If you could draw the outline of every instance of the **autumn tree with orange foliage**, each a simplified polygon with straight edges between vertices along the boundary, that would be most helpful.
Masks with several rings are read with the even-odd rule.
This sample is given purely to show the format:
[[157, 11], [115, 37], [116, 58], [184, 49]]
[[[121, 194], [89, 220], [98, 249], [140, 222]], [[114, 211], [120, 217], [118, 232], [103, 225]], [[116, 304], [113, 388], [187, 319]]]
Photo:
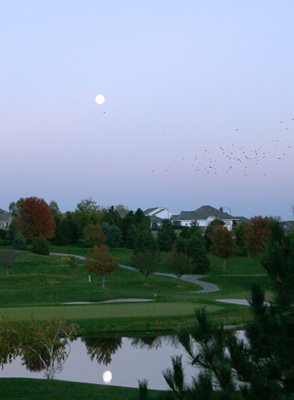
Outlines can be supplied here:
[[115, 260], [113, 256], [109, 254], [107, 245], [96, 246], [93, 248], [93, 252], [90, 248], [86, 256], [85, 263], [86, 268], [89, 273], [92, 273], [103, 276], [102, 288], [106, 287], [105, 286], [105, 276], [109, 276], [118, 273], [119, 269], [119, 263]]
[[244, 241], [246, 250], [249, 256], [253, 258], [257, 258], [260, 254], [264, 252], [265, 248], [265, 243], [269, 235], [270, 229], [270, 222], [272, 219], [268, 217], [257, 216], [250, 219], [248, 224], [245, 229], [244, 236]]
[[16, 219], [17, 231], [21, 233], [27, 241], [32, 242], [35, 238], [40, 236], [48, 239], [52, 239], [54, 235], [55, 222], [52, 214], [51, 210], [46, 202], [42, 199], [35, 197], [30, 197], [25, 199], [21, 198], [16, 204]]

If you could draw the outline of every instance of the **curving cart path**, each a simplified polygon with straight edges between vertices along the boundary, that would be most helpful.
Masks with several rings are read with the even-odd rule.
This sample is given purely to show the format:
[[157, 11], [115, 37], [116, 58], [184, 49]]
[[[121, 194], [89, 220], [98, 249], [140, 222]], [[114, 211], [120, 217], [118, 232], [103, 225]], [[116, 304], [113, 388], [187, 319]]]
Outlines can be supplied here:
[[[219, 289], [216, 285], [209, 283], [198, 280], [208, 275], [183, 275], [180, 279], [184, 281], [199, 285], [204, 289], [201, 289], [203, 290], [190, 292], [191, 293], [207, 293], [219, 291]], [[57, 253], [50, 253], [50, 255], [59, 256], [63, 256], [67, 257], [69, 256], [73, 256], [79, 259], [83, 260], [86, 258], [83, 256], [69, 254]], [[155, 273], [156, 275], [160, 275], [175, 278], [177, 278], [174, 274], [162, 273]], [[135, 268], [129, 266], [121, 265], [119, 266], [123, 268], [138, 272]]]

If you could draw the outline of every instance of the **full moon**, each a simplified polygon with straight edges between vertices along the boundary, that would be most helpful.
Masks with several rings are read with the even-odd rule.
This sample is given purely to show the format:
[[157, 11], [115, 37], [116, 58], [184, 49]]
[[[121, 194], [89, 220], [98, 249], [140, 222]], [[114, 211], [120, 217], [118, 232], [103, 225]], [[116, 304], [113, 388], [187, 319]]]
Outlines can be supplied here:
[[96, 103], [100, 105], [104, 103], [105, 99], [105, 98], [102, 94], [98, 94], [95, 98]]
[[103, 381], [106, 383], [110, 383], [112, 379], [112, 373], [109, 371], [105, 371], [103, 374]]

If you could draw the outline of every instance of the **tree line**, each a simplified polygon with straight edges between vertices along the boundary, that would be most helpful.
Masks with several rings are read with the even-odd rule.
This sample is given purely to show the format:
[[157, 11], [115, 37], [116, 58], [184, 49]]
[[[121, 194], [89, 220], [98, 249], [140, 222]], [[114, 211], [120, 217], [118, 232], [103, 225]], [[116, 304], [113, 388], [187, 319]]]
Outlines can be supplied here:
[[[209, 263], [208, 252], [223, 259], [223, 269], [226, 270], [226, 260], [236, 254], [256, 258], [264, 251], [264, 244], [269, 234], [269, 229], [272, 218], [258, 216], [240, 224], [233, 231], [229, 231], [221, 220], [216, 219], [211, 222], [205, 230], [199, 227], [196, 222], [189, 227], [174, 227], [169, 219], [163, 220], [159, 229], [155, 231], [151, 229], [150, 219], [139, 207], [135, 212], [122, 205], [107, 207], [102, 207], [90, 198], [80, 201], [73, 212], [61, 213], [56, 202], [52, 201], [48, 204], [42, 199], [34, 197], [20, 199], [10, 204], [9, 209], [14, 218], [9, 231], [3, 233], [9, 236], [14, 248], [18, 250], [25, 250], [28, 242], [32, 244], [32, 251], [41, 254], [49, 254], [49, 242], [58, 245], [74, 245], [79, 244], [93, 249], [87, 256], [90, 261], [96, 259], [96, 266], [91, 266], [88, 260], [87, 267], [89, 271], [102, 270], [105, 277], [108, 264], [109, 273], [117, 272], [117, 267], [108, 253], [108, 248], [115, 248], [124, 247], [134, 250], [131, 259], [131, 264], [145, 275], [147, 284], [149, 275], [158, 270], [160, 264], [164, 264], [167, 270], [172, 271], [179, 279], [183, 274], [192, 273], [202, 274], [209, 271]], [[97, 268], [98, 258], [105, 260], [102, 269], [102, 260]], [[167, 253], [161, 261], [161, 252]], [[7, 255], [6, 266], [11, 261]], [[0, 232], [0, 238], [4, 234]]]

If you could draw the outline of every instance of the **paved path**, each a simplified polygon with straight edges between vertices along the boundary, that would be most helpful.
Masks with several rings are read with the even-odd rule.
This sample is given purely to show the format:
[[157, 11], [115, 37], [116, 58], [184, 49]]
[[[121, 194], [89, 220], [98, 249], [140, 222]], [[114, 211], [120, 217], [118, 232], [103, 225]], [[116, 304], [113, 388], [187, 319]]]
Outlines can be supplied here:
[[117, 299], [109, 300], [98, 302], [72, 302], [62, 303], [65, 305], [77, 305], [94, 304], [113, 303], [134, 302], [154, 302], [154, 299], [141, 299], [133, 298], [129, 298], [127, 299]]
[[[204, 277], [207, 275], [182, 275], [180, 279], [186, 282], [196, 284], [203, 287], [203, 289], [199, 291], [193, 291], [189, 293], [206, 293], [219, 291], [219, 289], [216, 285], [201, 281], [199, 279]], [[161, 275], [171, 277], [177, 279], [176, 275], [172, 274], [164, 273], [156, 273], [154, 274]]]
[[[193, 291], [189, 293], [209, 293], [219, 291], [219, 289], [216, 285], [198, 280], [205, 277], [208, 275], [183, 275], [180, 279], [184, 281], [196, 284], [203, 287], [203, 289], [199, 291]], [[248, 306], [250, 305], [247, 299], [221, 299], [215, 301], [240, 305]], [[169, 277], [174, 278], [178, 278], [174, 274], [162, 273], [155, 273], [156, 275], [160, 275]], [[106, 302], [125, 301], [129, 302], [130, 301], [139, 301], [138, 299], [119, 299], [121, 300], [116, 300], [104, 301]], [[137, 272], [139, 271], [131, 266], [120, 265], [120, 267]], [[73, 256], [70, 254], [54, 253], [50, 253], [50, 255], [63, 256]], [[74, 257], [84, 260], [85, 258], [84, 256], [74, 255]], [[141, 299], [140, 301], [152, 301], [154, 300]], [[265, 302], [266, 306], [270, 304]], [[69, 304], [71, 303], [66, 303]]]
[[62, 256], [67, 257], [73, 256], [79, 259], [84, 260], [85, 260], [85, 257], [83, 256], [75, 255], [71, 254], [57, 253], [50, 253], [50, 255], [58, 256]]
[[[248, 306], [250, 306], [250, 304], [248, 300], [246, 299], [220, 299], [215, 301], [229, 303], [234, 304]], [[267, 302], [262, 303], [267, 306], [270, 306], [270, 304], [271, 303]]]
[[[199, 291], [193, 291], [189, 293], [207, 293], [219, 291], [219, 288], [215, 285], [206, 282], [200, 281], [199, 280], [199, 279], [204, 277], [207, 275], [183, 275], [180, 279], [186, 282], [189, 282], [203, 287], [203, 289]], [[76, 255], [59, 253], [50, 253], [50, 255], [61, 256], [69, 257], [67, 256], [73, 256], [82, 260], [86, 259], [85, 258], [84, 256], [80, 256]], [[155, 273], [156, 275], [160, 275], [169, 277], [178, 279], [177, 278], [174, 274], [162, 273]], [[139, 272], [134, 268], [129, 266], [121, 265], [119, 267], [123, 268], [137, 272]]]

